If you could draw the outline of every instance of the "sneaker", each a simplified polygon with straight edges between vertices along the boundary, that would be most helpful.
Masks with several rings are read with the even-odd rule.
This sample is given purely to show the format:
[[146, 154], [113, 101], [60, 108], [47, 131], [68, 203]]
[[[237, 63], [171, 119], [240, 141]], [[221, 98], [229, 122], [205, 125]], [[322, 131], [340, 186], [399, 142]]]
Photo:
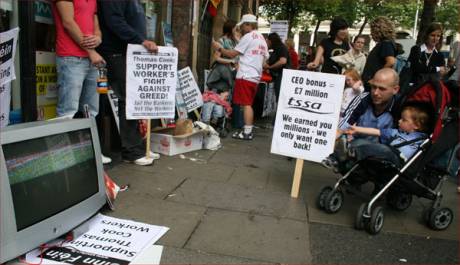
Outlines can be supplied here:
[[321, 164], [325, 167], [334, 171], [334, 172], [338, 172], [338, 161], [332, 157], [330, 156], [321, 161]]
[[232, 135], [232, 138], [242, 140], [253, 140], [253, 134], [252, 132], [248, 134], [244, 133], [244, 131], [240, 131], [235, 133]]
[[348, 144], [346, 135], [342, 135], [342, 136], [338, 138], [335, 149], [334, 149], [336, 154], [340, 161], [346, 160], [347, 159], [348, 151]]
[[142, 157], [133, 161], [129, 161], [137, 165], [144, 166], [154, 165], [153, 164], [154, 159], [152, 157], [148, 158], [144, 156], [145, 157]]
[[154, 158], [152, 159], [156, 160], [160, 159], [160, 154], [152, 152], [151, 150], [150, 153], [150, 158]]
[[102, 154], [101, 155], [102, 159], [102, 163], [104, 164], [108, 164], [112, 162], [112, 159], [109, 157], [107, 157]]

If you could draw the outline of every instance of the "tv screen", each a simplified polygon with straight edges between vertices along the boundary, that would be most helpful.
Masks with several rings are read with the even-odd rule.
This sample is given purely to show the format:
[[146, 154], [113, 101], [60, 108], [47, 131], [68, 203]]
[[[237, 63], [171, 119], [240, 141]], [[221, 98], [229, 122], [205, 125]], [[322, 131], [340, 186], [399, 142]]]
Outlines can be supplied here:
[[99, 192], [98, 175], [91, 132], [90, 128], [78, 130], [2, 145], [10, 184], [17, 231], [24, 229], [48, 218], [79, 203]]

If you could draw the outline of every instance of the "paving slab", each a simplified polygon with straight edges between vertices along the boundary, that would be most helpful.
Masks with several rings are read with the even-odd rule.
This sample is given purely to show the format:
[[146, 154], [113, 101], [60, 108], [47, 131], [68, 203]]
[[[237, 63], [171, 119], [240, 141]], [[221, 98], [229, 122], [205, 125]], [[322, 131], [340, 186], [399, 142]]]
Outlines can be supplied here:
[[289, 194], [284, 193], [270, 192], [264, 190], [225, 183], [203, 181], [195, 179], [187, 179], [178, 189], [174, 191], [175, 196], [167, 198], [168, 201], [172, 201], [180, 203], [188, 203], [205, 207], [210, 207], [235, 211], [250, 212], [256, 214], [275, 216], [279, 218], [289, 218], [299, 220], [306, 220], [306, 210], [303, 201], [291, 198]]
[[228, 183], [247, 187], [251, 187], [259, 189], [263, 189], [266, 188], [268, 180], [269, 172], [265, 170], [257, 168], [247, 167], [249, 166], [242, 166], [244, 167], [239, 167], [234, 170], [228, 182]]
[[201, 251], [180, 248], [168, 247], [164, 247], [164, 248], [161, 260], [161, 264], [262, 264], [271, 264], [266, 262], [257, 260], [248, 259], [232, 256], [216, 254], [208, 253]]
[[167, 195], [186, 179], [184, 177], [165, 173], [164, 171], [160, 172], [154, 170], [154, 166], [149, 166], [147, 167], [123, 164], [107, 171], [108, 175], [119, 185], [130, 185], [130, 193], [143, 194], [147, 194], [151, 197], [158, 198], [163, 198]]
[[308, 234], [308, 225], [304, 222], [286, 219], [281, 219], [270, 217], [234, 212], [210, 209], [204, 217], [200, 225], [194, 233], [185, 248], [208, 252], [241, 257], [269, 262], [281, 263], [302, 264], [311, 263], [311, 256], [309, 252], [309, 248], [310, 240]]
[[115, 203], [115, 211], [106, 211], [105, 214], [119, 218], [128, 219], [149, 224], [169, 227], [170, 229], [156, 244], [161, 245], [179, 247], [183, 247], [194, 230], [199, 223], [207, 208], [194, 205], [180, 204], [172, 202], [156, 199], [150, 196], [141, 194], [135, 194], [129, 190], [119, 194]]

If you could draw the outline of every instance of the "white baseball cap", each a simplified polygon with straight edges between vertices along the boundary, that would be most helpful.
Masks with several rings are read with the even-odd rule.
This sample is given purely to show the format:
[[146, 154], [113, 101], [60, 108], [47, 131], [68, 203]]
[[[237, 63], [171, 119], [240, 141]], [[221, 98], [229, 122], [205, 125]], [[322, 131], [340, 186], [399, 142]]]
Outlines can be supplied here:
[[240, 21], [237, 25], [237, 26], [241, 26], [244, 23], [257, 23], [257, 17], [255, 15], [251, 14], [246, 14], [244, 15], [243, 15]]

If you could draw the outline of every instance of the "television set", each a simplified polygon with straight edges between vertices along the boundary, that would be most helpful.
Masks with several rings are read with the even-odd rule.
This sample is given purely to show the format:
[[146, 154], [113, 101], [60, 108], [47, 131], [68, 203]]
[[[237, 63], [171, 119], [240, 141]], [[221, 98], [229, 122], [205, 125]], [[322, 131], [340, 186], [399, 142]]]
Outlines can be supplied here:
[[0, 263], [13, 259], [43, 244], [68, 232], [98, 212], [106, 201], [101, 154], [96, 125], [94, 119], [63, 120], [34, 122], [9, 126], [0, 130]]

